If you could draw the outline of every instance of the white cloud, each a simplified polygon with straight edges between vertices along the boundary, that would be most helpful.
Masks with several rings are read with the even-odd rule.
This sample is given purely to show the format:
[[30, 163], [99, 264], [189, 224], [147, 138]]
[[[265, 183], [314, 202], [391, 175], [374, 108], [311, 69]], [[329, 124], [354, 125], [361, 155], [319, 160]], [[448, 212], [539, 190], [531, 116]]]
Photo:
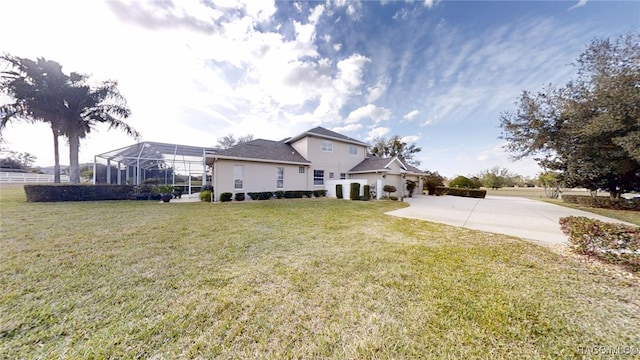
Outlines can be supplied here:
[[330, 130], [340, 133], [346, 133], [356, 131], [362, 128], [362, 125], [358, 123], [353, 123], [340, 127], [335, 127]]
[[333, 49], [336, 51], [340, 51], [341, 47], [342, 49], [342, 44], [338, 43], [337, 43], [333, 45]]
[[389, 128], [385, 127], [375, 127], [370, 130], [367, 134], [366, 141], [371, 141], [375, 139], [380, 137], [384, 137], [386, 135], [391, 131]]
[[406, 114], [405, 114], [403, 118], [411, 121], [412, 120], [413, 120], [421, 113], [417, 110], [413, 110]]
[[323, 14], [325, 9], [324, 5], [320, 4], [314, 8], [308, 18], [309, 23], [316, 25]]
[[421, 136], [417, 135], [412, 135], [408, 136], [405, 136], [401, 138], [401, 142], [402, 141], [408, 144], [415, 143], [421, 139]]
[[587, 4], [588, 0], [579, 0], [578, 3], [577, 3], [569, 8], [568, 10], [571, 11], [571, 10], [585, 6]]
[[348, 115], [346, 119], [347, 123], [354, 123], [369, 119], [374, 121], [376, 123], [387, 120], [391, 118], [391, 112], [388, 108], [378, 107], [372, 104], [368, 104], [357, 109], [353, 111]]
[[378, 83], [373, 86], [367, 87], [368, 93], [366, 98], [368, 103], [372, 103], [379, 99], [384, 93], [386, 90], [386, 84], [381, 81], [378, 82]]
[[434, 0], [424, 0], [424, 6], [428, 8], [431, 8], [433, 5], [434, 4]]

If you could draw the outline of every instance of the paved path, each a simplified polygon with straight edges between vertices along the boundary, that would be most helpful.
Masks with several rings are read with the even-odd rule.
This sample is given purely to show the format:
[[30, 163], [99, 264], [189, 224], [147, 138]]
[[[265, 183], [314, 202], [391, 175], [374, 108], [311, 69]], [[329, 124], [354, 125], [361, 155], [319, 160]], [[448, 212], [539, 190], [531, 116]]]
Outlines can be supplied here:
[[591, 213], [544, 202], [520, 197], [488, 196], [484, 199], [478, 199], [450, 196], [419, 196], [405, 199], [411, 206], [390, 212], [386, 214], [403, 217], [431, 221], [461, 227], [489, 232], [511, 235], [546, 244], [567, 244], [567, 236], [560, 231], [559, 218], [567, 216], [584, 216], [604, 221], [624, 223], [620, 221]]

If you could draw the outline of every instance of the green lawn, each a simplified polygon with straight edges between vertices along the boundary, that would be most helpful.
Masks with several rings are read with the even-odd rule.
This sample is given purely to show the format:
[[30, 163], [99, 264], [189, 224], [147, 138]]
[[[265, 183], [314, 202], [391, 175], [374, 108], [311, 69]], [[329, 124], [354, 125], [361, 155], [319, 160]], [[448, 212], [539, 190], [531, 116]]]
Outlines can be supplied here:
[[443, 358], [448, 359], [581, 358], [582, 346], [636, 346], [640, 343], [640, 282], [635, 278], [620, 277], [573, 258], [565, 258], [542, 247], [511, 237], [386, 216], [382, 213], [405, 205], [398, 202], [357, 202], [321, 199], [213, 204], [205, 203], [105, 202], [75, 203], [25, 203], [21, 188], [3, 186], [0, 192], [0, 358], [337, 358]]

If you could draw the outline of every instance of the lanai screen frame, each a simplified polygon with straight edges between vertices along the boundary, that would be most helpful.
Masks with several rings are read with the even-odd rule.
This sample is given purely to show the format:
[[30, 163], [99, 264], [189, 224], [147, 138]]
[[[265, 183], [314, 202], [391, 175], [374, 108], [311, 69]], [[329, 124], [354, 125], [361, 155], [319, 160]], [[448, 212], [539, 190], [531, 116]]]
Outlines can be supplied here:
[[[126, 181], [131, 179], [130, 184], [141, 185], [145, 179], [146, 170], [153, 169], [173, 169], [170, 181], [165, 177], [165, 183], [175, 185], [177, 164], [183, 165], [184, 174], [188, 179], [189, 194], [191, 194], [191, 180], [193, 172], [202, 176], [202, 185], [207, 184], [207, 178], [208, 174], [206, 160], [207, 153], [214, 153], [219, 149], [185, 145], [145, 141], [103, 153], [94, 156], [93, 184], [97, 184], [97, 165], [99, 159], [106, 160], [106, 183], [111, 185], [111, 170], [114, 164], [118, 172], [116, 183], [123, 184], [122, 174], [124, 169]], [[197, 167], [201, 170], [196, 171]]]

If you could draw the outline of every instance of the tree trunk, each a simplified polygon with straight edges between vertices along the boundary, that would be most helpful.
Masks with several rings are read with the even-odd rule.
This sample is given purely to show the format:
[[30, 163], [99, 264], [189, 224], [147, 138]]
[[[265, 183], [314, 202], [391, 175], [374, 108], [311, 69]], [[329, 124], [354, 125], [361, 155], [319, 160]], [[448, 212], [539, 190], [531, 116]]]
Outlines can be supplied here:
[[77, 129], [72, 128], [67, 135], [69, 142], [69, 151], [70, 159], [69, 170], [70, 184], [78, 184], [80, 183], [79, 156], [79, 145], [80, 141]]
[[54, 147], [54, 183], [58, 184], [61, 183], [60, 169], [59, 156], [59, 138], [57, 130], [55, 129], [53, 125], [52, 126], [53, 139]]

